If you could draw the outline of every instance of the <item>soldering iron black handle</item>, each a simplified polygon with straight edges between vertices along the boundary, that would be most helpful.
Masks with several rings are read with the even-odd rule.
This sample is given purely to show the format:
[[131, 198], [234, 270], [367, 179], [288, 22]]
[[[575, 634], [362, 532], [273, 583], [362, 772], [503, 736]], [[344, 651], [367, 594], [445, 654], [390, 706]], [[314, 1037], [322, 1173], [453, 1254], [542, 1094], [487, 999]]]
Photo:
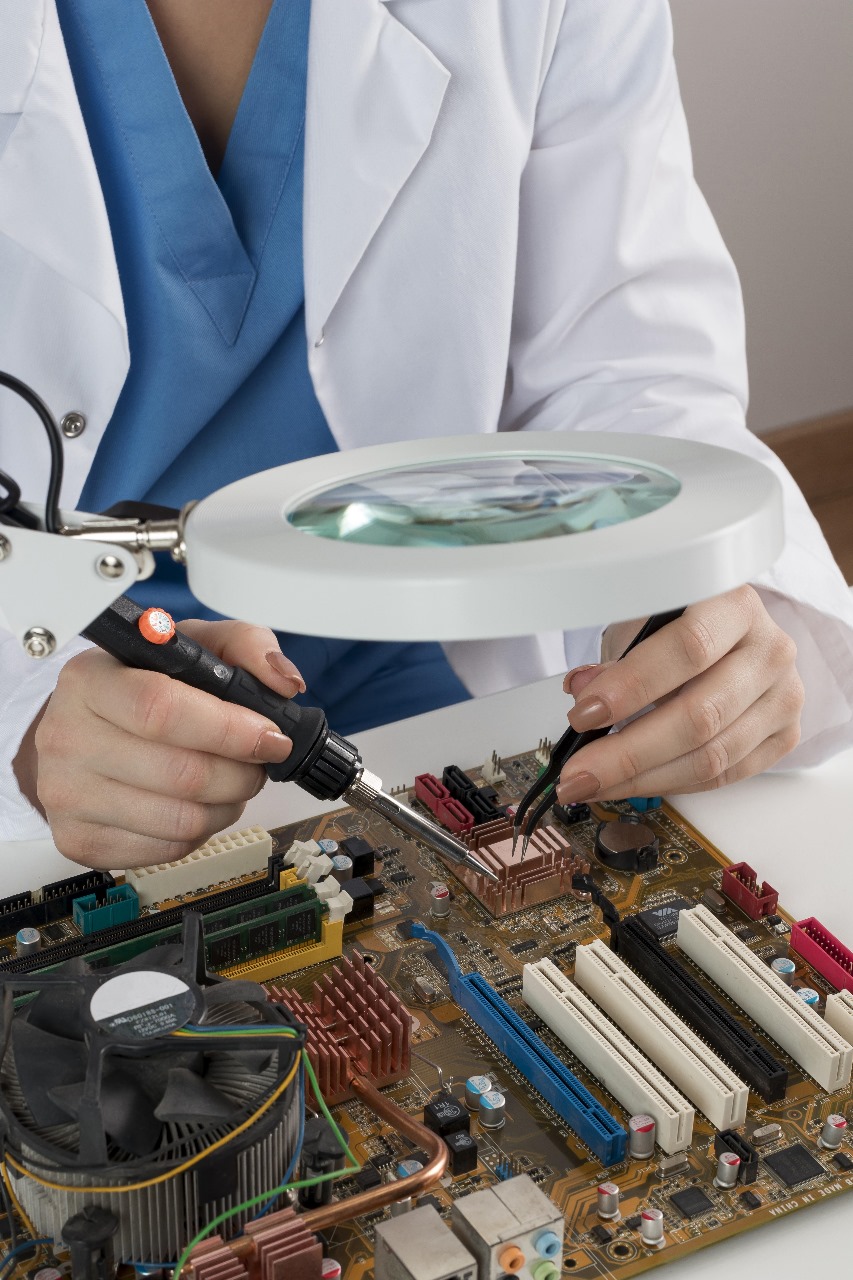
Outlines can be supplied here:
[[241, 667], [233, 667], [178, 630], [166, 644], [156, 644], [145, 638], [137, 624], [144, 610], [127, 596], [120, 597], [81, 633], [88, 639], [129, 667], [160, 672], [226, 701], [253, 710], [270, 720], [294, 742], [291, 756], [282, 764], [266, 765], [271, 780], [295, 782], [317, 799], [338, 799], [361, 771], [361, 761], [356, 747], [330, 730], [322, 709], [302, 706], [276, 693]]

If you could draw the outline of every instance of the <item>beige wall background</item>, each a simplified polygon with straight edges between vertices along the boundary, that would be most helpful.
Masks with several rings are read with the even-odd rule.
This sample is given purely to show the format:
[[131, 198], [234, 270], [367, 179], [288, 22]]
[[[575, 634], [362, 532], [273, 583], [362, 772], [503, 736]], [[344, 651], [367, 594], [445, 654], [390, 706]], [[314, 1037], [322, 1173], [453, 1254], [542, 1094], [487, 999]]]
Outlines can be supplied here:
[[671, 0], [682, 89], [692, 136], [697, 176], [741, 273], [745, 296], [752, 391], [750, 424], [757, 433], [853, 407], [853, 0]]

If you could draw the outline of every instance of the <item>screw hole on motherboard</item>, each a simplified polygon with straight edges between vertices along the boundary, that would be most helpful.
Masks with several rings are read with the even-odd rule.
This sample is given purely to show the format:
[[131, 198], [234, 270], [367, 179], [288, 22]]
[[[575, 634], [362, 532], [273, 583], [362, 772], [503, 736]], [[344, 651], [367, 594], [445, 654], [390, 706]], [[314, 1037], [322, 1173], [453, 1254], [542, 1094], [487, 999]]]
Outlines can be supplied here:
[[374, 954], [364, 952], [362, 956], [364, 963], [370, 966], [375, 966], [378, 962], [378, 957]]
[[564, 1257], [563, 1268], [565, 1270], [574, 1270], [577, 1266], [577, 1259], [573, 1257]]
[[665, 852], [665, 857], [668, 862], [673, 865], [679, 865], [685, 863], [688, 859], [686, 854], [681, 849], [670, 849]]
[[614, 1244], [610, 1252], [617, 1257], [623, 1258], [630, 1255], [633, 1251], [630, 1245], [622, 1243]]

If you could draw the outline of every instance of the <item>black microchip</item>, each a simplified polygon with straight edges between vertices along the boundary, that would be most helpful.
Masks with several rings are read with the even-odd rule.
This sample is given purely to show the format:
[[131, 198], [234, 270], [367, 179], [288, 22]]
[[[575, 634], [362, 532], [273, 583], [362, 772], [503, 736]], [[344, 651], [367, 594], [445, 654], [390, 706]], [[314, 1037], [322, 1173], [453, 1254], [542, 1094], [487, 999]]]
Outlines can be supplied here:
[[668, 1197], [670, 1201], [683, 1217], [691, 1220], [715, 1208], [713, 1202], [701, 1188], [696, 1186], [691, 1186]]
[[340, 848], [342, 852], [349, 856], [353, 863], [353, 877], [362, 877], [371, 875], [375, 867], [375, 850], [363, 837], [356, 835], [343, 839], [340, 843]]
[[450, 1171], [453, 1178], [471, 1173], [476, 1169], [478, 1161], [478, 1145], [468, 1132], [458, 1131], [447, 1135], [445, 1139], [450, 1155]]
[[286, 918], [285, 927], [285, 944], [314, 939], [316, 930], [316, 907], [312, 904], [308, 904], [304, 908], [295, 911]]
[[677, 898], [658, 906], [639, 912], [637, 916], [652, 932], [659, 939], [671, 937], [677, 932], [679, 914], [682, 910], [689, 909], [693, 904], [682, 898]]
[[428, 1206], [433, 1208], [437, 1212], [441, 1213], [444, 1207], [440, 1201], [435, 1196], [427, 1195], [418, 1198], [417, 1203], [418, 1207]]
[[832, 1157], [832, 1162], [839, 1170], [846, 1171], [853, 1170], [853, 1158], [844, 1152], [840, 1152]]
[[762, 1203], [760, 1197], [751, 1191], [744, 1191], [738, 1198], [741, 1205], [748, 1210], [754, 1210], [760, 1207]]
[[241, 942], [239, 934], [234, 934], [214, 939], [209, 943], [208, 952], [210, 967], [216, 969], [224, 967], [239, 960], [241, 956]]
[[781, 1182], [787, 1187], [795, 1187], [821, 1176], [825, 1176], [826, 1172], [822, 1165], [814, 1158], [802, 1144], [797, 1143], [764, 1157], [764, 1162], [777, 1178]]
[[590, 1230], [589, 1234], [592, 1241], [597, 1245], [602, 1246], [609, 1243], [613, 1238], [612, 1232], [601, 1224], [597, 1224]]
[[276, 948], [279, 937], [279, 921], [267, 921], [250, 929], [248, 935], [248, 951], [250, 957], [264, 954]]
[[4, 945], [0, 945], [0, 960], [4, 960], [8, 958], [13, 954], [10, 948]]
[[401, 871], [391, 874], [389, 878], [391, 882], [399, 885], [409, 883], [415, 878], [407, 871]]
[[64, 931], [61, 925], [53, 923], [44, 925], [41, 930], [43, 938], [50, 942], [56, 942], [60, 940], [64, 937]]
[[624, 1220], [624, 1226], [631, 1230], [637, 1230], [640, 1228], [642, 1219], [640, 1214], [636, 1214], [629, 1217]]
[[517, 955], [536, 948], [540, 944], [535, 940], [529, 939], [511, 945], [509, 949], [513, 954]]
[[372, 1164], [367, 1164], [354, 1175], [354, 1180], [360, 1191], [367, 1191], [381, 1184], [382, 1180], [380, 1172]]
[[778, 925], [782, 922], [782, 917], [774, 914], [764, 917], [764, 924], [770, 927], [774, 927]]
[[444, 1138], [453, 1133], [462, 1131], [468, 1132], [470, 1128], [470, 1114], [465, 1106], [447, 1094], [439, 1094], [428, 1101], [424, 1108], [423, 1123], [430, 1129]]

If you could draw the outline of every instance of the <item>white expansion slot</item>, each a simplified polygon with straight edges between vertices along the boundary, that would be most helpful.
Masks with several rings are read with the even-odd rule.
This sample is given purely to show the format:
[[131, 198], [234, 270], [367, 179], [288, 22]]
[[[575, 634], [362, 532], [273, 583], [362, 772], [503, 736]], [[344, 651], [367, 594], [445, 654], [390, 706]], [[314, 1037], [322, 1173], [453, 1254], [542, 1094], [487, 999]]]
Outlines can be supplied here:
[[576, 949], [575, 981], [655, 1063], [718, 1130], [737, 1128], [745, 1122], [749, 1088], [633, 971], [599, 939]]
[[178, 861], [128, 869], [124, 872], [125, 880], [138, 894], [141, 906], [148, 906], [207, 888], [266, 868], [272, 852], [272, 838], [260, 825], [214, 837], [207, 843]]
[[655, 1118], [657, 1142], [667, 1154], [685, 1150], [691, 1144], [694, 1110], [662, 1074], [577, 986], [570, 982], [550, 960], [545, 959], [523, 967], [523, 996], [527, 1004], [550, 1028], [630, 1114], [649, 1114]]
[[848, 1086], [853, 1068], [853, 1047], [791, 988], [708, 910], [702, 905], [680, 912], [677, 939], [679, 947], [812, 1077], [824, 1088], [831, 1091]]
[[839, 1033], [849, 1044], [853, 1045], [853, 993], [847, 990], [843, 990], [827, 996], [825, 1015], [825, 1021]]

